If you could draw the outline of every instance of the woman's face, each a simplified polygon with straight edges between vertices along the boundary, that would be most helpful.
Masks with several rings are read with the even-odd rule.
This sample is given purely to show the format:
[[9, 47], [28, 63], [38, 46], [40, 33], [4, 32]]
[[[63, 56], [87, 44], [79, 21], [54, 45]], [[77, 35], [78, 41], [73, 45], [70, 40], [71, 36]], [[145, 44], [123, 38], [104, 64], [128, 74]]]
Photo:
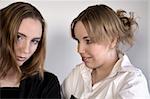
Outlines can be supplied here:
[[38, 46], [38, 44], [41, 38], [42, 34], [42, 26], [40, 21], [36, 19], [30, 18], [26, 18], [24, 19], [23, 19], [19, 28], [17, 38], [15, 45], [15, 50], [17, 62], [18, 65], [20, 66], [31, 57], [36, 50]]
[[95, 43], [93, 43], [89, 37], [87, 32], [82, 22], [80, 21], [78, 21], [75, 26], [74, 30], [75, 36], [75, 38], [78, 42], [78, 53], [79, 53], [81, 57], [83, 62], [84, 62], [86, 66], [92, 69], [99, 67], [105, 64], [107, 64], [107, 60], [108, 61], [110, 57], [109, 55], [110, 45], [105, 43], [106, 44], [102, 43], [101, 44]]

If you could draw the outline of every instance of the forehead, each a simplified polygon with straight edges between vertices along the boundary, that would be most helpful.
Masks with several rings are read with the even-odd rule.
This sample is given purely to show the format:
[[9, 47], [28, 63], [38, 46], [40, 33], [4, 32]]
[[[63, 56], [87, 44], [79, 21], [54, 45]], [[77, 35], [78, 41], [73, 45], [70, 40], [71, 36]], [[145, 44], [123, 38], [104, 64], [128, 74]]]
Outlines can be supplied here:
[[23, 34], [29, 37], [41, 37], [42, 33], [42, 25], [40, 21], [36, 19], [30, 18], [27, 18], [23, 19], [20, 25], [18, 32]]
[[81, 21], [78, 21], [75, 26], [74, 30], [75, 36], [75, 38], [81, 38], [89, 36], [88, 35], [87, 31], [85, 27]]

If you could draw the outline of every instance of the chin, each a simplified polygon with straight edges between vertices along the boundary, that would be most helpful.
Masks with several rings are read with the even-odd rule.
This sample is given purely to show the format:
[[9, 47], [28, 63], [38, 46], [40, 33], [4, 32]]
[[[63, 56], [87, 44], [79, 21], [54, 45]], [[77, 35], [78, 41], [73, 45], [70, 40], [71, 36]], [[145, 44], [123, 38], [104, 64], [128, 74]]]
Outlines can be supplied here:
[[18, 62], [18, 64], [17, 62], [18, 66], [22, 66], [24, 62]]
[[89, 63], [85, 63], [86, 67], [90, 68], [91, 69], [96, 69], [94, 68], [100, 67], [95, 65], [96, 64]]
[[90, 68], [91, 69], [95, 68], [93, 67], [94, 65], [87, 63], [89, 64], [85, 63], [86, 67]]

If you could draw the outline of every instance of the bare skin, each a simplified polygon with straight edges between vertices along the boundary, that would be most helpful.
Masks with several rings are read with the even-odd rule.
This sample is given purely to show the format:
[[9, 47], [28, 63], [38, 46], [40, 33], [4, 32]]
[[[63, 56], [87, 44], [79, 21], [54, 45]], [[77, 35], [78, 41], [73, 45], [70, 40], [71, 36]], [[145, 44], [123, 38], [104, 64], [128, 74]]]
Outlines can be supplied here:
[[116, 39], [111, 42], [106, 42], [96, 43], [92, 42], [82, 22], [80, 21], [79, 20], [76, 24], [74, 31], [75, 31], [75, 38], [78, 42], [78, 53], [79, 53], [81, 57], [83, 62], [84, 62], [87, 67], [93, 70], [91, 74], [92, 78], [92, 85], [93, 85], [107, 77], [109, 75], [118, 59], [118, 57], [117, 52], [115, 47], [116, 45], [117, 40]]
[[[42, 32], [42, 26], [39, 20], [30, 18], [25, 18], [21, 23], [21, 24], [18, 31], [17, 40], [15, 44], [14, 43], [15, 47], [16, 58], [18, 66], [23, 66], [21, 65], [25, 62], [33, 55], [37, 48], [39, 42], [41, 38]], [[14, 69], [10, 69], [7, 74], [5, 78], [1, 79], [0, 80], [0, 87], [19, 87], [20, 83], [19, 81], [18, 83], [18, 79], [19, 79], [17, 74]]]

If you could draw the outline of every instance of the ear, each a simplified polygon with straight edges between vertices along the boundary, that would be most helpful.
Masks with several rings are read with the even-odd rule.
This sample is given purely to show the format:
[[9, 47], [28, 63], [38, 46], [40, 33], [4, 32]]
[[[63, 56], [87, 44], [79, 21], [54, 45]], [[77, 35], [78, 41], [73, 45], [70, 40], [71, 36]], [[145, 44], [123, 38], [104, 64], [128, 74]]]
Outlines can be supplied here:
[[115, 46], [116, 48], [117, 42], [117, 38], [115, 38], [115, 40], [114, 38], [110, 44], [110, 48], [113, 49]]

